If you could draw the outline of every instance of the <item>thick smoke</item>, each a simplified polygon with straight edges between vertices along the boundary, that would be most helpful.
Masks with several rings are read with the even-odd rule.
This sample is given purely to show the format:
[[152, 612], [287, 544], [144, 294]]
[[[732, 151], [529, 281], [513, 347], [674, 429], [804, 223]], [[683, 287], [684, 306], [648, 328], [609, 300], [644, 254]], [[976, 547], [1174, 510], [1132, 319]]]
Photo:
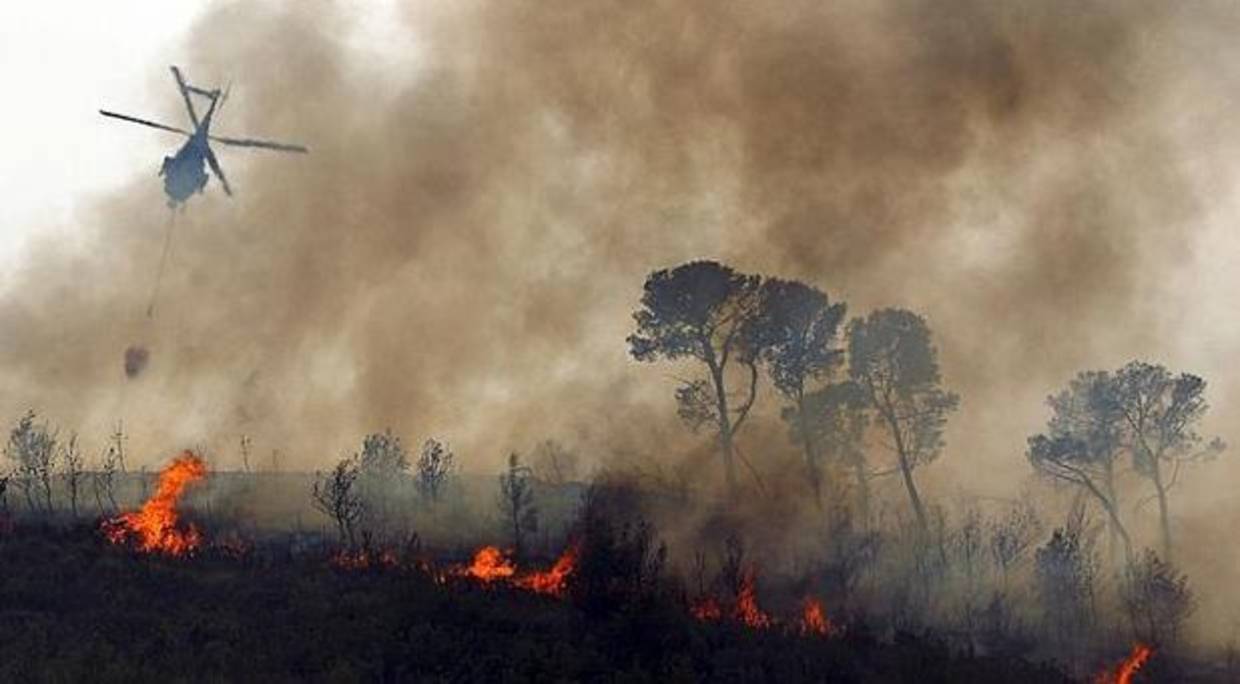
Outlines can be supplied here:
[[[287, 468], [320, 468], [366, 431], [389, 426], [415, 440], [433, 434], [450, 440], [469, 469], [486, 470], [548, 435], [576, 444], [597, 461], [637, 451], [670, 459], [703, 447], [674, 420], [671, 371], [628, 360], [624, 339], [647, 272], [699, 256], [724, 260], [741, 269], [806, 279], [849, 303], [853, 313], [890, 304], [923, 311], [934, 328], [948, 384], [964, 396], [944, 459], [926, 473], [945, 481], [967, 463], [965, 489], [1015, 488], [1027, 474], [1023, 438], [1044, 420], [1043, 398], [1080, 368], [1116, 366], [1131, 356], [1214, 363], [1193, 369], [1225, 386], [1225, 360], [1189, 352], [1178, 331], [1195, 291], [1170, 289], [1192, 266], [1208, 193], [1199, 179], [1216, 175], [1237, 136], [1224, 126], [1212, 67], [1235, 16], [1202, 4], [1186, 11], [1155, 2], [714, 2], [545, 2], [531, 3], [415, 3], [374, 47], [339, 5], [293, 2], [283, 11], [228, 5], [205, 17], [188, 42], [182, 67], [202, 85], [235, 81], [218, 130], [306, 143], [309, 157], [221, 148], [237, 196], [228, 202], [214, 182], [175, 219], [175, 241], [154, 321], [143, 317], [167, 219], [152, 168], [137, 174], [129, 191], [82, 210], [81, 243], [38, 245], [0, 303], [2, 391], [8, 416], [33, 405], [58, 422], [100, 434], [122, 417], [151, 462], [185, 444], [231, 445], [244, 432], [261, 448], [280, 448]], [[177, 121], [179, 104], [168, 82], [139, 110]], [[151, 350], [146, 371], [118, 363], [130, 347]]]

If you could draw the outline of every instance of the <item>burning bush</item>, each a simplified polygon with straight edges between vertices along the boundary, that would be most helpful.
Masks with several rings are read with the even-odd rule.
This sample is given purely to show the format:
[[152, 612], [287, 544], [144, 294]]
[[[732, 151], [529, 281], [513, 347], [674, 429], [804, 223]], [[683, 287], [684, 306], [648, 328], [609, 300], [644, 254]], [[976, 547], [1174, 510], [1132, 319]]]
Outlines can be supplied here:
[[516, 582], [517, 586], [539, 593], [560, 597], [565, 594], [569, 581], [577, 566], [578, 548], [574, 545], [566, 549], [549, 570], [533, 573], [520, 578]]
[[160, 473], [156, 493], [137, 511], [129, 512], [104, 522], [101, 527], [104, 534], [113, 544], [135, 543], [139, 550], [150, 553], [156, 552], [179, 556], [192, 552], [201, 545], [202, 535], [192, 524], [182, 529], [178, 527], [179, 514], [176, 507], [178, 501], [190, 485], [205, 478], [207, 472], [205, 462], [188, 450], [177, 457]]
[[1113, 671], [1105, 671], [1097, 676], [1094, 684], [1131, 684], [1135, 675], [1145, 664], [1153, 654], [1153, 649], [1145, 644], [1137, 643], [1129, 656]]
[[476, 552], [470, 565], [465, 567], [460, 574], [473, 578], [486, 583], [510, 579], [516, 573], [516, 566], [504, 552], [495, 546], [486, 546], [481, 548]]

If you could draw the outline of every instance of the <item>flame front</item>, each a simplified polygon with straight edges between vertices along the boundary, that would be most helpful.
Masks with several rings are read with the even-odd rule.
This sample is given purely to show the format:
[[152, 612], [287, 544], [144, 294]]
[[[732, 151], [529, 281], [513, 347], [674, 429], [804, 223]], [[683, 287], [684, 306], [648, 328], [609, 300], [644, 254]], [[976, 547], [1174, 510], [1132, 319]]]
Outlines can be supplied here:
[[549, 570], [530, 574], [517, 580], [518, 586], [535, 592], [555, 596], [563, 596], [567, 587], [567, 580], [576, 567], [577, 557], [577, 550], [575, 546], [569, 546]]
[[1140, 670], [1153, 654], [1153, 649], [1148, 645], [1137, 643], [1129, 656], [1118, 666], [1114, 672], [1104, 672], [1095, 679], [1096, 684], [1131, 684], [1136, 673]]
[[827, 618], [821, 602], [810, 596], [804, 601], [801, 622], [801, 630], [803, 634], [829, 635], [834, 629]]
[[742, 575], [740, 588], [737, 594], [736, 608], [736, 618], [748, 627], [759, 629], [770, 627], [773, 619], [758, 606], [756, 595], [756, 573], [752, 570]]
[[102, 524], [102, 532], [112, 543], [123, 544], [134, 538], [139, 549], [145, 552], [160, 552], [175, 556], [181, 556], [194, 550], [201, 544], [202, 536], [192, 524], [183, 529], [177, 527], [179, 516], [176, 505], [188, 486], [205, 478], [207, 471], [204, 461], [188, 450], [177, 457], [160, 473], [156, 492], [139, 510], [125, 513]]
[[492, 582], [511, 578], [516, 573], [516, 568], [512, 561], [498, 548], [493, 546], [485, 546], [477, 551], [471, 564], [464, 570], [464, 574], [484, 582]]

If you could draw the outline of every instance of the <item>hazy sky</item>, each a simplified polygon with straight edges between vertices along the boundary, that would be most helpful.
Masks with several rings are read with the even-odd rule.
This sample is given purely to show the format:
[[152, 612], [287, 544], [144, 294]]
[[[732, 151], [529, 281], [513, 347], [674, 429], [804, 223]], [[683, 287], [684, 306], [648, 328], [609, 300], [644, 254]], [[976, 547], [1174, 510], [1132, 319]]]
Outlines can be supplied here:
[[[136, 175], [149, 174], [154, 193], [162, 187], [155, 177], [162, 157], [175, 149], [180, 141], [176, 136], [105, 119], [96, 114], [100, 107], [152, 118], [172, 111], [172, 126], [184, 121], [168, 66], [178, 63], [192, 80], [196, 72], [187, 57], [196, 47], [189, 44], [189, 30], [206, 8], [228, 4], [188, 0], [93, 2], [51, 0], [0, 3], [0, 81], [5, 89], [3, 125], [0, 130], [0, 285], [30, 236], [60, 231], [72, 240], [75, 211], [106, 194], [116, 192]], [[378, 52], [392, 38], [386, 21], [393, 2], [369, 2], [359, 11], [354, 40], [364, 40]], [[215, 65], [227, 74], [228, 64]]]
[[[707, 54], [726, 66], [733, 35], [706, 20], [652, 10], [632, 27], [593, 23], [579, 36], [548, 23], [546, 44], [525, 40], [515, 21], [541, 28], [540, 18], [484, 5], [453, 5], [466, 19], [443, 20], [447, 5], [366, 3], [365, 10], [293, 3], [288, 17], [279, 16], [278, 3], [156, 3], [0, 2], [0, 78], [6, 88], [4, 125], [0, 127], [0, 284], [12, 281], [24, 247], [35, 236], [79, 242], [85, 250], [132, 250], [144, 270], [158, 245], [163, 216], [159, 161], [179, 144], [178, 137], [99, 117], [100, 106], [177, 123], [184, 118], [166, 66], [179, 63], [197, 83], [233, 80], [234, 94], [220, 128], [227, 132], [299, 139], [317, 152], [299, 163], [230, 152], [222, 160], [241, 196], [225, 203], [213, 184], [191, 203], [188, 221], [215, 222], [202, 238], [211, 249], [264, 235], [263, 214], [246, 202], [286, 202], [285, 213], [311, 205], [307, 179], [259, 178], [256, 169], [319, 174], [328, 190], [347, 180], [370, 208], [381, 206], [371, 173], [391, 171], [397, 195], [417, 186], [435, 191], [410, 214], [377, 217], [396, 226], [376, 239], [377, 255], [400, 254], [399, 264], [417, 264], [422, 246], [406, 255], [405, 219], [430, 222], [414, 231], [422, 240], [442, 229], [447, 249], [486, 248], [488, 240], [533, 252], [570, 285], [547, 288], [547, 311], [572, 309], [557, 298], [581, 286], [564, 270], [600, 281], [593, 265], [573, 271], [584, 246], [596, 246], [615, 269], [614, 250], [629, 250], [616, 274], [607, 323], [565, 316], [590, 334], [624, 378], [636, 372], [624, 360], [623, 331], [643, 273], [694, 256], [745, 257], [740, 266], [802, 277], [846, 295], [857, 308], [896, 303], [928, 312], [942, 336], [949, 380], [1023, 389], [1018, 410], [979, 402], [956, 425], [1005, 447], [1002, 470], [1044, 412], [1037, 401], [1067, 379], [1068, 363], [1038, 374], [1010, 357], [1046, 366], [1021, 351], [1028, 346], [1086, 367], [1113, 367], [1135, 354], [1207, 376], [1220, 432], [1237, 400], [1230, 362], [1240, 350], [1240, 318], [1234, 315], [1237, 284], [1236, 185], [1240, 140], [1235, 121], [1238, 66], [1223, 23], [1184, 12], [1130, 28], [1110, 90], [1122, 117], [1073, 120], [1097, 89], [1088, 81], [1089, 52], [1075, 44], [1071, 26], [1051, 24], [1045, 35], [996, 20], [994, 42], [1017, 47], [1005, 59], [1022, 61], [1009, 80], [987, 81], [986, 41], [952, 47], [954, 27], [922, 16], [903, 23], [842, 3], [839, 17], [876, 30], [873, 36], [838, 35], [817, 83], [831, 83], [835, 68], [872, 69], [883, 75], [859, 88], [856, 101], [875, 108], [856, 118], [855, 130], [926, 106], [942, 129], [878, 148], [894, 166], [877, 166], [855, 195], [808, 204], [805, 199], [842, 186], [827, 178], [783, 196], [763, 184], [795, 186], [836, 162], [829, 156], [793, 158], [781, 134], [791, 126], [831, 141], [838, 132], [820, 122], [857, 113], [832, 107], [829, 88], [804, 96], [740, 79], [752, 101], [737, 109], [732, 83], [749, 63], [799, 75], [793, 60], [820, 55], [778, 52], [779, 40], [752, 40], [743, 59], [707, 78], [680, 79], [679, 69]], [[1060, 216], [1028, 190], [1059, 177], [1110, 182], [1104, 200], [1120, 213], [1158, 191], [1195, 208], [1164, 245], [1157, 218], [1131, 217], [1146, 226], [1092, 240], [1089, 197]], [[999, 107], [1008, 88], [1024, 87], [1012, 128], [980, 133], [953, 124], [957, 112], [936, 107], [935, 94], [959, 86], [889, 88], [910, 66], [984, 92]], [[1017, 313], [1031, 302], [1007, 299], [1046, 287], [1068, 292], [1138, 240], [1155, 244], [1157, 270], [1099, 282], [1116, 296], [1056, 294], [1031, 313], [1055, 327], [1024, 324]], [[474, 209], [436, 223], [425, 207], [457, 197], [435, 183], [476, 180], [475, 172], [501, 179], [472, 197], [507, 199], [488, 229], [470, 228]], [[507, 402], [505, 374], [521, 364], [491, 369], [472, 357], [460, 366], [478, 368], [480, 394]], [[922, 186], [902, 184], [900, 164], [936, 166], [933, 154], [963, 154]], [[471, 279], [496, 273], [498, 298], [531, 272], [496, 250], [496, 266]], [[343, 131], [341, 119], [370, 120], [379, 87], [392, 99], [385, 130]], [[489, 135], [487, 154], [532, 140], [502, 166], [468, 166], [484, 153], [469, 146], [480, 130]], [[406, 178], [394, 158], [374, 163], [394, 139], [430, 161]], [[890, 211], [920, 213], [919, 200], [939, 214], [920, 227], [884, 232]], [[420, 60], [419, 39], [432, 43], [441, 80], [408, 79]], [[668, 44], [683, 50], [663, 66], [649, 31], [679, 25]], [[341, 146], [374, 138], [369, 158], [357, 169]], [[496, 321], [538, 298], [491, 299]], [[770, 35], [796, 39], [796, 26], [763, 13]], [[557, 327], [537, 332], [578, 353], [584, 346]], [[1169, 189], [1116, 179], [1162, 176], [1181, 183]], [[1109, 23], [1082, 24], [1082, 45], [1092, 45]], [[739, 152], [737, 129], [771, 132]], [[701, 114], [691, 127], [649, 105]], [[258, 245], [296, 265], [285, 244], [273, 239]], [[832, 223], [840, 236], [827, 238], [796, 227]], [[864, 147], [842, 133], [835, 145], [848, 157]], [[765, 160], [774, 165], [752, 176], [730, 170]], [[990, 344], [1006, 350], [987, 366], [976, 361]], [[362, 98], [350, 99], [347, 85], [377, 83]], [[744, 206], [745, 193], [765, 193], [760, 211]], [[1159, 330], [1095, 322], [1158, 321]], [[990, 328], [983, 340], [965, 331], [980, 319]], [[104, 224], [103, 243], [86, 238], [91, 223]], [[363, 70], [342, 79], [314, 66]], [[366, 210], [334, 219], [351, 230]], [[350, 364], [378, 364], [375, 354], [359, 353]], [[131, 294], [140, 300], [148, 288], [146, 271]], [[402, 265], [391, 273], [392, 284], [416, 271]], [[659, 157], [677, 146], [687, 150], [685, 159]], [[665, 177], [686, 185], [662, 187], [646, 180]], [[670, 215], [679, 223], [673, 232], [656, 227]], [[292, 224], [284, 229], [298, 238], [314, 232]], [[420, 354], [448, 353], [452, 344], [418, 350]], [[922, 42], [944, 55], [923, 60]], [[798, 120], [802, 105], [824, 114]], [[524, 164], [546, 172], [536, 183]], [[280, 265], [263, 256], [258, 272]], [[275, 299], [254, 312], [279, 311]], [[452, 367], [428, 356], [428, 368]], [[891, 55], [908, 49], [907, 66]], [[574, 18], [571, 2], [556, 11]], [[983, 36], [987, 12], [976, 12]], [[642, 101], [644, 91], [667, 99]]]
[[[0, 262], [8, 266], [32, 234], [71, 227], [73, 211], [89, 197], [115, 190], [141, 169], [149, 169], [153, 177], [162, 155], [177, 142], [172, 136], [111, 124], [96, 113], [102, 106], [141, 114], [152, 109], [150, 98], [175, 96], [169, 84], [155, 82], [162, 66], [177, 60], [186, 33], [203, 3], [189, 1], [88, 3], [53, 0], [45, 2], [0, 2], [0, 81], [5, 87], [4, 124], [0, 129], [0, 228]], [[151, 92], [154, 85], [168, 86], [165, 92]]]

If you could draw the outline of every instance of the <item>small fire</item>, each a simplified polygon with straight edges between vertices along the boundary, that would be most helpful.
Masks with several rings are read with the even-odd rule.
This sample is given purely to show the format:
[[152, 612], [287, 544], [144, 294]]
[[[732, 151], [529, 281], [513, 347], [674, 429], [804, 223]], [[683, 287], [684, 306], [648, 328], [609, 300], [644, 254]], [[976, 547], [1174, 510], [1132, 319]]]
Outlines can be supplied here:
[[699, 621], [710, 622], [718, 621], [722, 619], [723, 613], [722, 609], [718, 601], [712, 596], [707, 595], [696, 600], [691, 604], [690, 609], [691, 614]]
[[137, 511], [129, 512], [104, 522], [101, 527], [103, 533], [113, 544], [123, 544], [134, 538], [139, 549], [145, 552], [160, 552], [175, 556], [184, 555], [197, 549], [202, 540], [202, 535], [192, 524], [183, 530], [177, 527], [179, 516], [175, 506], [188, 486], [205, 478], [207, 471], [204, 461], [187, 450], [177, 457], [160, 473], [156, 493]]
[[819, 635], [826, 636], [834, 632], [834, 627], [827, 618], [821, 602], [817, 598], [809, 597], [804, 600], [801, 622], [801, 633], [808, 635]]
[[770, 627], [773, 623], [773, 619], [759, 608], [756, 597], [756, 572], [751, 570], [742, 574], [740, 587], [738, 591], [735, 609], [736, 619], [750, 628], [763, 629]]
[[1153, 654], [1153, 649], [1149, 646], [1139, 643], [1134, 645], [1133, 649], [1129, 656], [1118, 666], [1114, 672], [1103, 672], [1095, 680], [1096, 684], [1132, 684], [1134, 675], [1140, 670]]
[[389, 549], [383, 549], [376, 551], [365, 549], [342, 550], [333, 555], [330, 559], [330, 564], [336, 568], [348, 570], [363, 570], [373, 568], [393, 568], [399, 566], [399, 560], [394, 552]]
[[519, 578], [516, 582], [517, 586], [539, 593], [555, 596], [563, 596], [567, 587], [567, 580], [574, 570], [576, 566], [578, 552], [576, 546], [569, 546], [550, 569], [546, 571], [538, 572]]
[[477, 551], [471, 564], [463, 570], [463, 574], [487, 583], [510, 579], [516, 573], [516, 565], [499, 548], [492, 546], [485, 546]]

